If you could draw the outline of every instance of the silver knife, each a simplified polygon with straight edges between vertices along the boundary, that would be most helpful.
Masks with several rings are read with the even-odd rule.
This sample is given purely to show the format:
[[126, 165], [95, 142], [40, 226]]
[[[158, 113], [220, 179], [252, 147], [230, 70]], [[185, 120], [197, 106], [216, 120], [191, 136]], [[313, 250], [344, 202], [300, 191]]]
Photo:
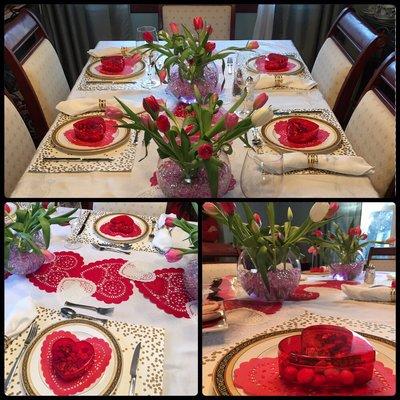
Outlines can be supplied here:
[[129, 390], [129, 395], [134, 395], [135, 391], [136, 379], [136, 374], [139, 361], [140, 350], [141, 348], [141, 343], [139, 342], [134, 351], [131, 364], [130, 371], [131, 378]]
[[72, 157], [43, 157], [43, 161], [62, 161], [66, 162], [70, 161], [75, 162], [82, 162], [101, 161], [114, 161], [114, 159], [112, 158], [90, 158]]
[[86, 83], [89, 84], [137, 84], [137, 81], [88, 81], [87, 79]]

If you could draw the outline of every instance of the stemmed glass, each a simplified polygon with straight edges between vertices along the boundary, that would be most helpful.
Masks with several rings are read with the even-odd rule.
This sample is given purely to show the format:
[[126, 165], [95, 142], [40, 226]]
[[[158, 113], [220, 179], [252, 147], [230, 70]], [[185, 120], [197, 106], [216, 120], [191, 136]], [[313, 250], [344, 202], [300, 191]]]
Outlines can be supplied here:
[[[156, 58], [157, 58], [157, 54], [153, 51], [149, 51], [143, 54], [143, 60], [146, 66], [146, 77], [141, 81], [141, 85], [143, 88], [150, 89], [160, 86], [161, 83], [159, 79], [155, 79], [154, 67]], [[137, 45], [140, 46], [146, 43], [144, 36], [145, 32], [149, 33], [154, 37], [154, 42], [158, 41], [157, 32], [156, 28], [152, 26], [141, 26], [137, 28]]]
[[69, 221], [70, 231], [67, 237], [63, 243], [64, 245], [67, 249], [74, 250], [79, 248], [83, 245], [77, 241], [77, 229], [80, 222], [80, 219], [82, 215], [82, 207], [81, 203], [74, 203], [74, 207], [78, 209], [77, 210], [73, 215], [73, 217], [77, 217]]

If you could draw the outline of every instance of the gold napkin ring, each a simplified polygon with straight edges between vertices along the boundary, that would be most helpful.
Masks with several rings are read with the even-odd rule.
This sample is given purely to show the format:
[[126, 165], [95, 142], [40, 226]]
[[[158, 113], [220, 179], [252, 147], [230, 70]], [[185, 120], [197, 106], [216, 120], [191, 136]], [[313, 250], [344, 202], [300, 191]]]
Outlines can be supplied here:
[[127, 56], [128, 48], [126, 47], [121, 47], [121, 52], [122, 56], [126, 57]]
[[283, 86], [283, 75], [275, 75], [275, 86], [279, 87], [282, 86]]
[[104, 99], [99, 99], [99, 107], [100, 111], [105, 111], [106, 107], [106, 100]]
[[314, 165], [318, 164], [318, 155], [316, 154], [308, 154], [307, 157], [308, 164], [309, 168], [314, 168]]
[[391, 288], [390, 295], [391, 302], [395, 302], [396, 300], [396, 290], [394, 287], [392, 290]]

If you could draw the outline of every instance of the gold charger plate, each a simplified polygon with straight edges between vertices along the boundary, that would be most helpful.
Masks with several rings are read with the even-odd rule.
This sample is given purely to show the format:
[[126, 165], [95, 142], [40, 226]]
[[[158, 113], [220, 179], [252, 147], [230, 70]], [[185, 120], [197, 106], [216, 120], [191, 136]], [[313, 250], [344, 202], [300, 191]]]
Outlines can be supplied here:
[[[69, 120], [57, 126], [54, 130], [51, 135], [51, 140], [53, 145], [56, 149], [68, 154], [77, 155], [87, 155], [103, 153], [107, 151], [115, 149], [121, 146], [126, 143], [129, 139], [130, 135], [130, 128], [117, 128], [122, 131], [116, 136], [116, 140], [109, 144], [100, 148], [95, 148], [86, 146], [82, 146], [76, 145], [68, 141], [61, 136], [68, 129], [64, 129], [70, 125], [69, 129], [73, 129], [73, 123], [84, 118], [92, 116], [99, 116], [99, 114], [86, 114]], [[128, 121], [122, 119], [117, 122], [122, 123], [128, 123]]]
[[142, 74], [145, 69], [145, 65], [143, 61], [139, 61], [134, 65], [132, 73], [125, 75], [107, 75], [99, 73], [95, 68], [96, 66], [101, 64], [101, 59], [99, 59], [89, 64], [86, 70], [86, 74], [90, 77], [107, 81], [116, 81], [129, 79], [136, 76]]
[[[98, 218], [94, 223], [94, 230], [96, 234], [110, 242], [121, 243], [132, 243], [140, 241], [146, 236], [149, 230], [149, 226], [147, 222], [143, 219], [136, 215], [127, 213], [112, 213]], [[115, 239], [115, 238], [102, 233], [99, 228], [99, 225], [108, 222], [111, 218], [115, 216], [119, 216], [120, 215], [126, 215], [131, 217], [135, 220], [133, 221], [138, 224], [142, 230], [142, 232], [139, 236], [132, 238], [125, 238]]]
[[290, 61], [295, 64], [296, 64], [297, 68], [293, 70], [285, 71], [281, 72], [277, 71], [273, 71], [267, 72], [260, 71], [252, 65], [255, 61], [258, 58], [266, 55], [270, 53], [267, 53], [267, 54], [259, 56], [253, 57], [246, 61], [246, 65], [247, 69], [255, 73], [274, 75], [297, 75], [301, 73], [304, 69], [304, 65], [301, 61], [296, 59], [296, 58], [289, 56], [287, 56], [289, 61]]
[[[265, 143], [271, 148], [281, 153], [288, 152], [296, 152], [296, 151], [308, 154], [327, 154], [331, 153], [338, 148], [342, 141], [341, 133], [338, 128], [329, 122], [325, 120], [319, 118], [313, 117], [299, 113], [293, 113], [295, 114], [274, 117], [273, 119], [266, 124], [262, 126], [261, 131], [262, 137]], [[302, 117], [309, 120], [313, 120], [320, 125], [324, 125], [323, 129], [328, 128], [331, 134], [335, 134], [334, 141], [329, 145], [324, 146], [326, 147], [321, 147], [322, 144], [318, 146], [301, 148], [297, 148], [287, 147], [276, 142], [279, 140], [273, 141], [271, 138], [271, 132], [269, 131], [275, 132], [273, 128], [271, 130], [271, 126], [278, 122], [282, 120], [287, 120], [294, 117]]]
[[[32, 380], [31, 373], [36, 373], [36, 379], [40, 379], [40, 372], [36, 363], [32, 367], [31, 362], [35, 351], [40, 353], [40, 349], [37, 348], [46, 335], [61, 328], [67, 330], [69, 325], [79, 326], [83, 325], [82, 329], [89, 327], [89, 329], [100, 332], [102, 336], [108, 339], [113, 348], [113, 353], [111, 359], [114, 367], [111, 373], [110, 379], [101, 392], [96, 394], [105, 396], [113, 393], [117, 385], [122, 372], [122, 353], [117, 340], [106, 328], [96, 323], [82, 319], [75, 319], [73, 320], [61, 321], [50, 326], [41, 331], [28, 348], [23, 357], [22, 364], [22, 383], [27, 395], [35, 396], [44, 394], [39, 392]], [[110, 363], [100, 378], [88, 388], [76, 394], [85, 393], [91, 390], [100, 384], [107, 371], [110, 366]], [[51, 396], [51, 389], [43, 382], [42, 384], [49, 393], [44, 393]], [[78, 331], [73, 330], [74, 333]]]
[[[255, 357], [266, 357], [265, 353], [273, 353], [276, 358], [278, 354], [278, 344], [280, 340], [295, 333], [301, 332], [304, 328], [296, 328], [282, 331], [267, 333], [245, 341], [241, 343], [225, 354], [221, 360], [217, 364], [213, 372], [212, 378], [214, 391], [217, 395], [232, 396], [241, 396], [243, 395], [235, 386], [233, 382], [233, 373], [239, 363]], [[386, 361], [386, 364], [391, 363], [395, 374], [396, 356], [396, 346], [394, 342], [387, 339], [364, 333], [356, 332], [369, 340], [376, 349], [377, 353], [376, 359], [381, 362]]]

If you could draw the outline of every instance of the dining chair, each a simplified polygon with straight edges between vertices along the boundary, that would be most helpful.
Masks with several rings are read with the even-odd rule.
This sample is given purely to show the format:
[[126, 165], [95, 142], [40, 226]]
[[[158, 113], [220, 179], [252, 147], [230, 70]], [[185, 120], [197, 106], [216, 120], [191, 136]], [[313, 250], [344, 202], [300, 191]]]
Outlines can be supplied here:
[[220, 262], [222, 259], [225, 262], [237, 262], [237, 259], [240, 253], [238, 249], [234, 245], [224, 243], [206, 242], [203, 241], [202, 246], [202, 254], [203, 262]]
[[371, 247], [368, 254], [367, 265], [371, 265], [375, 266], [376, 270], [381, 271], [385, 271], [396, 272], [396, 247]]
[[21, 177], [28, 166], [35, 152], [35, 147], [30, 134], [22, 118], [14, 105], [6, 94], [4, 97], [4, 110], [5, 120], [4, 129], [5, 141], [4, 139], [5, 152], [4, 191], [6, 196], [9, 197]]
[[349, 103], [362, 76], [363, 71], [377, 51], [385, 45], [386, 37], [377, 33], [369, 27], [359, 18], [351, 7], [347, 7], [341, 12], [329, 31], [326, 39], [317, 56], [311, 72], [313, 78], [318, 84], [319, 89], [339, 121], [343, 126], [348, 115]]
[[391, 53], [377, 70], [367, 85], [345, 129], [345, 133], [356, 154], [364, 158], [367, 162], [375, 167], [375, 173], [369, 177], [375, 189], [381, 197], [392, 197], [395, 191], [396, 147], [396, 134], [395, 130], [396, 120], [395, 112], [396, 108], [395, 100], [396, 88], [396, 60], [395, 53]]
[[131, 213], [136, 214], [158, 216], [161, 214], [166, 212], [166, 208], [167, 204], [166, 202], [93, 202], [93, 210], [100, 211], [105, 211], [119, 213]]
[[61, 101], [66, 99], [71, 92], [57, 54], [42, 26], [36, 16], [25, 9], [5, 25], [4, 36], [4, 48], [5, 62], [10, 68], [15, 76], [20, 91], [25, 101], [37, 135], [42, 139], [47, 132], [49, 127], [54, 121], [58, 113], [55, 107]]
[[212, 4], [190, 5], [168, 5], [164, 4], [159, 6], [159, 15], [163, 29], [168, 30], [170, 22], [175, 22], [178, 24], [183, 24], [193, 32], [193, 18], [196, 16], [201, 16], [206, 23], [212, 26], [213, 30], [212, 37], [211, 35], [212, 40], [233, 40], [235, 37], [235, 5], [218, 5]]

